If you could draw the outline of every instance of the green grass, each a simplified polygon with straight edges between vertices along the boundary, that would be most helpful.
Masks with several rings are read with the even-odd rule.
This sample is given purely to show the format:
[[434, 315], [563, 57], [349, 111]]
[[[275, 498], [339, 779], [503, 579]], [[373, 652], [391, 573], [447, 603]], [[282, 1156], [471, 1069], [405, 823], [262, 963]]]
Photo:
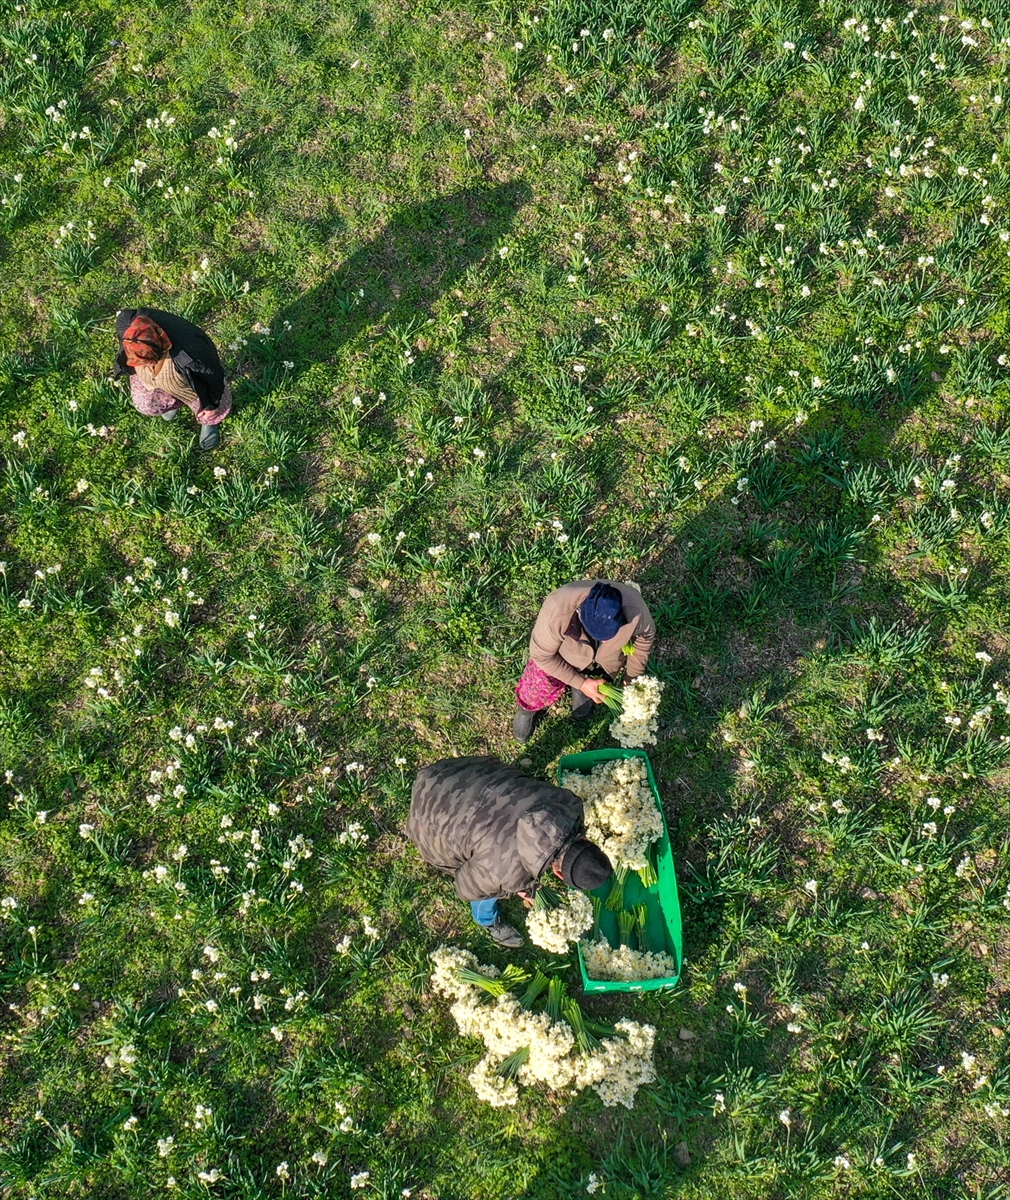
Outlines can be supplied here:
[[[1009, 641], [1010, 437], [1006, 426], [1010, 168], [1007, 6], [853, 8], [831, 0], [570, 0], [448, 8], [422, 3], [83, 6], [1, 2], [0, 31], [0, 764], [2, 894], [17, 902], [0, 910], [0, 1193], [25, 1200], [377, 1195], [467, 1200], [582, 1197], [594, 1172], [614, 1198], [1006, 1197], [1010, 1097], [1007, 826]], [[654, 1022], [660, 1079], [627, 1114], [595, 1098], [524, 1093], [515, 1111], [481, 1107], [465, 1080], [482, 1047], [458, 1037], [445, 1003], [427, 992], [428, 950], [448, 940], [504, 965], [442, 878], [426, 870], [401, 832], [414, 770], [447, 753], [494, 752], [549, 779], [560, 754], [607, 744], [605, 718], [585, 730], [555, 717], [518, 753], [507, 729], [532, 619], [547, 589], [592, 574], [639, 581], [660, 625], [653, 669], [667, 682], [655, 771], [665, 801], [684, 906], [686, 972], [675, 994], [587, 998], [593, 1017]], [[203, 322], [223, 348], [236, 400], [220, 452], [197, 455], [193, 422], [142, 419], [110, 378], [116, 308], [146, 301]]]

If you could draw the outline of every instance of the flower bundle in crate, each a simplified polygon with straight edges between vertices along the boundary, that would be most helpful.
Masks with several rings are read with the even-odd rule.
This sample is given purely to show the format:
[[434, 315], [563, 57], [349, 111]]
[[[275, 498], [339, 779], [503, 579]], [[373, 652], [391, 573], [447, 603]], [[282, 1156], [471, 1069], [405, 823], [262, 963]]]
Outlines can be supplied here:
[[597, 904], [592, 939], [582, 940], [581, 949], [587, 972], [594, 979], [634, 982], [648, 979], [667, 978], [677, 975], [677, 964], [673, 957], [663, 950], [653, 947], [648, 932], [648, 910], [646, 904], [639, 904], [630, 909], [623, 909], [616, 914], [620, 946], [614, 947], [598, 932], [599, 902]]
[[451, 1012], [462, 1035], [481, 1038], [487, 1052], [467, 1078], [480, 1098], [498, 1108], [517, 1104], [520, 1086], [542, 1085], [554, 1091], [577, 1092], [589, 1086], [595, 1090], [605, 1106], [633, 1107], [638, 1088], [654, 1080], [654, 1027], [626, 1020], [605, 1027], [589, 1019], [558, 978], [510, 965], [504, 972], [478, 962], [474, 954], [456, 947], [441, 946], [430, 955], [434, 965], [431, 980], [434, 991], [452, 1000]]
[[656, 806], [649, 782], [647, 768], [643, 757], [601, 761], [588, 773], [574, 771], [562, 775], [562, 784], [584, 800], [585, 808], [585, 836], [604, 850], [615, 869], [615, 881], [608, 907], [617, 910], [623, 908], [623, 887], [630, 871], [637, 871], [644, 887], [652, 886], [657, 880], [653, 846], [664, 834], [663, 818]]

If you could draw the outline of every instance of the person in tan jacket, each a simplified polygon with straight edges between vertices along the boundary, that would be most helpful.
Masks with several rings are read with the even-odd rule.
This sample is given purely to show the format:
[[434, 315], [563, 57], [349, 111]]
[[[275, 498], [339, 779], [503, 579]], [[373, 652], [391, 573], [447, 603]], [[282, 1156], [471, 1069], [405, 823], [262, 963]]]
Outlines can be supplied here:
[[655, 636], [655, 622], [639, 591], [631, 585], [602, 580], [587, 580], [566, 584], [547, 596], [535, 622], [530, 643], [530, 659], [516, 688], [518, 710], [513, 721], [513, 736], [521, 743], [527, 742], [542, 712], [556, 702], [568, 686], [572, 695], [572, 717], [578, 720], [587, 718], [602, 699], [599, 692], [600, 681], [613, 681], [624, 668], [626, 682], [644, 674]]

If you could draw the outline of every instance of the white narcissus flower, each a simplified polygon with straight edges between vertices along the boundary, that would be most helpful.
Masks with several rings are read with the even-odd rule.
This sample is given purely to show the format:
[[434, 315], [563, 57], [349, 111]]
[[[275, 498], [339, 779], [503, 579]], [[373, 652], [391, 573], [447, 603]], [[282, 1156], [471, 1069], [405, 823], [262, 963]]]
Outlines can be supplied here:
[[519, 1095], [518, 1087], [513, 1080], [506, 1079], [496, 1073], [496, 1064], [491, 1063], [488, 1057], [484, 1057], [467, 1077], [478, 1098], [494, 1107], [502, 1107], [513, 1106], [517, 1103]]
[[610, 733], [624, 748], [640, 748], [655, 744], [658, 730], [658, 712], [664, 684], [654, 677], [642, 675], [626, 685], [623, 690], [623, 708], [621, 714], [611, 723]]
[[641, 870], [647, 868], [649, 846], [663, 836], [663, 821], [650, 789], [644, 758], [600, 762], [589, 774], [578, 772], [567, 773], [562, 780], [563, 785], [585, 801], [586, 837], [600, 847], [614, 865], [625, 865], [632, 870]]
[[675, 960], [665, 952], [651, 952], [635, 950], [628, 946], [614, 947], [601, 938], [593, 942], [583, 941], [581, 945], [587, 973], [590, 978], [600, 980], [640, 981], [646, 979], [671, 977], [677, 975], [677, 966]]
[[[656, 1079], [653, 1061], [655, 1030], [650, 1026], [622, 1020], [615, 1025], [621, 1037], [604, 1039], [598, 1048], [589, 1053], [578, 1050], [571, 1026], [565, 1021], [552, 1022], [548, 1014], [527, 1012], [508, 991], [489, 1004], [481, 1003], [482, 990], [459, 980], [456, 972], [462, 966], [494, 979], [499, 973], [496, 968], [479, 964], [473, 954], [454, 947], [442, 946], [430, 955], [434, 965], [431, 982], [435, 991], [455, 1001], [450, 1008], [462, 1035], [482, 1038], [488, 1053], [469, 1078], [480, 1097], [498, 1108], [516, 1104], [519, 1087], [541, 1082], [553, 1090], [593, 1087], [606, 1107], [621, 1104], [631, 1109], [639, 1087]], [[496, 1074], [496, 1068], [517, 1050], [528, 1049], [528, 1056], [512, 1081]]]
[[527, 929], [531, 940], [536, 945], [555, 954], [566, 954], [570, 942], [575, 942], [593, 925], [593, 907], [589, 898], [584, 892], [575, 890], [568, 893], [565, 903], [554, 909], [533, 910], [527, 914]]

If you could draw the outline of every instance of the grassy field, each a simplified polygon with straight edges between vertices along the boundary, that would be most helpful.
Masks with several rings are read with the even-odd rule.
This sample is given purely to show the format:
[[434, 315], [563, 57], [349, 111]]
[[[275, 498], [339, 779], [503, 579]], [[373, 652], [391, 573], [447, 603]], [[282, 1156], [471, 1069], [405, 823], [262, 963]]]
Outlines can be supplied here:
[[[806, 0], [549, 0], [537, 5], [346, 0], [122, 5], [0, 1], [0, 1045], [0, 1194], [21, 1200], [259, 1197], [568, 1198], [1007, 1197], [1010, 1093], [1008, 791], [1010, 768], [1010, 445], [1006, 287], [1010, 276], [1010, 12], [1001, 0], [906, 6]], [[444, 1000], [428, 992], [429, 952], [443, 941], [472, 948], [483, 962], [544, 962], [539, 950], [501, 954], [401, 834], [414, 770], [443, 755], [491, 752], [549, 778], [561, 753], [609, 743], [605, 718], [577, 729], [559, 712], [520, 750], [508, 736], [515, 684], [540, 598], [560, 582], [593, 575], [638, 580], [660, 626], [653, 667], [666, 684], [656, 767], [681, 881], [687, 964], [676, 993], [586, 999], [587, 1012], [655, 1023], [659, 1079], [628, 1113], [596, 1099], [525, 1092], [514, 1111], [480, 1105], [465, 1079], [483, 1048], [458, 1036]], [[190, 315], [222, 346], [236, 401], [219, 452], [197, 454], [194, 422], [140, 418], [111, 376], [115, 310], [141, 302]]]

